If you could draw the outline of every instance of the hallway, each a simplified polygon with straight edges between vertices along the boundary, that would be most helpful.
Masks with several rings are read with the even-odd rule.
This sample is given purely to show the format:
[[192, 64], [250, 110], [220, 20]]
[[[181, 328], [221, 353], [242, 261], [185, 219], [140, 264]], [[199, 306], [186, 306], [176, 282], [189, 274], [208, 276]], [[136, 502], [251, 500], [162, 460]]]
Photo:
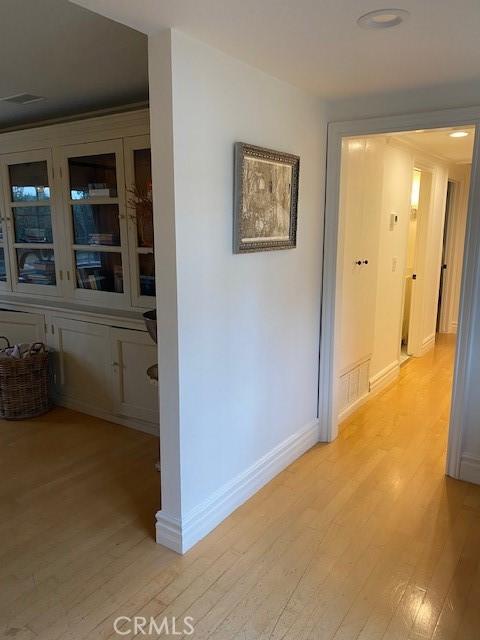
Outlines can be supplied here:
[[[21, 509], [13, 481], [4, 485], [3, 502], [11, 505], [9, 521], [3, 524], [2, 578], [11, 585], [11, 597], [2, 603], [2, 636], [26, 639], [67, 640], [118, 638], [112, 627], [116, 616], [193, 616], [196, 640], [353, 640], [396, 639], [477, 640], [480, 623], [480, 487], [444, 478], [444, 461], [454, 345], [450, 337], [440, 337], [436, 349], [421, 359], [411, 359], [402, 367], [400, 380], [367, 404], [343, 424], [339, 438], [332, 444], [315, 446], [246, 503], [182, 558], [154, 543], [147, 527], [156, 483], [154, 438], [99, 422], [65, 410], [57, 410], [50, 425], [46, 419], [38, 420], [37, 429], [22, 427], [22, 440], [9, 448], [7, 435], [13, 423], [2, 423], [10, 465], [38, 441], [38, 428], [72, 455], [60, 484], [51, 478], [40, 487], [38, 476], [23, 466], [17, 481], [22, 484]], [[101, 446], [108, 451], [108, 441], [139, 457], [118, 486], [119, 462], [89, 474], [90, 452]], [[90, 440], [88, 450], [75, 459], [75, 447], [67, 447], [70, 431], [79, 440], [83, 420], [92, 440], [98, 432], [99, 444]], [[80, 480], [86, 476], [96, 496], [94, 512]], [[44, 448], [38, 462], [45, 471], [53, 448]], [[137, 514], [121, 505], [134, 499]], [[46, 517], [57, 512], [58, 520]]]

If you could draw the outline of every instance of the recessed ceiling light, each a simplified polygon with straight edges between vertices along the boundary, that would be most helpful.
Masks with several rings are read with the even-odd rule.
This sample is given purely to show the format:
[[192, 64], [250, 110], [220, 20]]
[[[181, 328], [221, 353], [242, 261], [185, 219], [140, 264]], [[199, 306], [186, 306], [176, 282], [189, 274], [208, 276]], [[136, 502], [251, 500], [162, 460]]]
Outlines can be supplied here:
[[357, 21], [358, 25], [364, 28], [375, 29], [382, 29], [391, 28], [397, 26], [409, 18], [410, 13], [408, 11], [401, 9], [381, 9], [379, 10], [371, 11], [361, 16]]
[[449, 132], [449, 136], [453, 138], [460, 138], [468, 136], [470, 134], [466, 131], [454, 131], [450, 133]]

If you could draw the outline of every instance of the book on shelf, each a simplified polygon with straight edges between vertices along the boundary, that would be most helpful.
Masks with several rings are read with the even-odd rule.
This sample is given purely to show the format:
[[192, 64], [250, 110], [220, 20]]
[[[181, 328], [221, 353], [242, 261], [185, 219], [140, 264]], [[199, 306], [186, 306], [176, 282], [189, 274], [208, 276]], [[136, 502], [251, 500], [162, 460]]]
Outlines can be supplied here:
[[102, 290], [105, 288], [101, 285], [108, 279], [103, 275], [101, 274], [100, 270], [96, 270], [86, 269], [78, 268], [76, 271], [78, 287], [83, 289], [98, 290]]
[[28, 228], [24, 230], [25, 242], [30, 243], [41, 243], [47, 241], [47, 234], [45, 229], [39, 228]]
[[39, 270], [29, 269], [30, 270], [25, 270], [20, 273], [19, 280], [23, 282], [34, 284], [39, 284], [56, 285], [56, 278], [55, 271], [47, 272]]
[[87, 281], [89, 285], [88, 289], [89, 288], [93, 290], [98, 290], [98, 286], [97, 277], [95, 274], [91, 274], [87, 276]]
[[33, 270], [38, 272], [53, 273], [55, 272], [55, 263], [51, 261], [38, 261], [33, 263], [32, 262], [32, 266]]
[[117, 244], [116, 239], [116, 234], [112, 233], [90, 233], [88, 236], [89, 244], [106, 245], [112, 245]]

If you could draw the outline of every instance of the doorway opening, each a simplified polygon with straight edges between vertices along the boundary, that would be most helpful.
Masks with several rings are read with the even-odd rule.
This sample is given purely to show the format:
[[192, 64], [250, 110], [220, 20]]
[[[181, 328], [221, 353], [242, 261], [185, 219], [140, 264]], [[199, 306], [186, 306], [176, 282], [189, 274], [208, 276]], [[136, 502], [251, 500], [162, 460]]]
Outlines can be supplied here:
[[[387, 128], [386, 120], [377, 122], [339, 124], [336, 136], [336, 149], [329, 151], [330, 164], [327, 177], [327, 210], [326, 237], [336, 241], [334, 251], [327, 243], [322, 320], [322, 347], [319, 414], [325, 441], [335, 439], [340, 423], [398, 379], [401, 367], [408, 359], [421, 358], [432, 351], [438, 343], [452, 345], [453, 354], [457, 329], [469, 198], [470, 172], [474, 147], [475, 125], [462, 123], [462, 136], [452, 134], [460, 130], [459, 125], [433, 128]], [[328, 272], [335, 257], [335, 272]], [[334, 307], [327, 310], [328, 299]], [[458, 361], [454, 378], [458, 375]], [[451, 334], [444, 340], [442, 334]]]

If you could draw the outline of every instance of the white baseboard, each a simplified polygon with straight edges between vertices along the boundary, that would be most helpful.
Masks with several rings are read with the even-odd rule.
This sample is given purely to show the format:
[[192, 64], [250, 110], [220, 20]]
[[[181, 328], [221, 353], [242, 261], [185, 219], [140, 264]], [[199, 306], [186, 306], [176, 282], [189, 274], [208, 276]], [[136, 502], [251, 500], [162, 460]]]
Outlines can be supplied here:
[[364, 404], [370, 397], [370, 393], [367, 392], [353, 403], [339, 413], [338, 418], [338, 422], [340, 423], [347, 419], [347, 418]]
[[159, 437], [159, 425], [154, 424], [131, 418], [126, 418], [109, 413], [100, 409], [94, 408], [77, 401], [59, 396], [54, 396], [53, 399], [55, 405], [60, 406], [89, 415], [133, 429], [152, 435]]
[[354, 402], [341, 412], [338, 417], [338, 422], [340, 423], [347, 419], [352, 414], [389, 384], [394, 381], [398, 377], [400, 370], [400, 365], [398, 360], [393, 362], [369, 380], [369, 391]]
[[434, 333], [428, 337], [423, 340], [420, 351], [420, 356], [422, 356], [429, 352], [429, 351], [435, 347], [436, 334]]
[[396, 380], [400, 372], [400, 364], [398, 360], [395, 360], [379, 372], [370, 378], [369, 385], [370, 395], [379, 393], [384, 388]]
[[180, 519], [172, 517], [161, 511], [156, 512], [156, 542], [179, 553], [185, 553], [187, 549], [183, 548], [182, 541], [182, 529]]
[[317, 419], [282, 442], [243, 472], [222, 486], [205, 500], [188, 512], [182, 520], [174, 518], [159, 510], [156, 516], [156, 541], [180, 553], [184, 553], [210, 532], [237, 508], [295, 460], [319, 441], [319, 427]]
[[466, 453], [461, 456], [460, 466], [459, 479], [480, 485], [480, 457]]

